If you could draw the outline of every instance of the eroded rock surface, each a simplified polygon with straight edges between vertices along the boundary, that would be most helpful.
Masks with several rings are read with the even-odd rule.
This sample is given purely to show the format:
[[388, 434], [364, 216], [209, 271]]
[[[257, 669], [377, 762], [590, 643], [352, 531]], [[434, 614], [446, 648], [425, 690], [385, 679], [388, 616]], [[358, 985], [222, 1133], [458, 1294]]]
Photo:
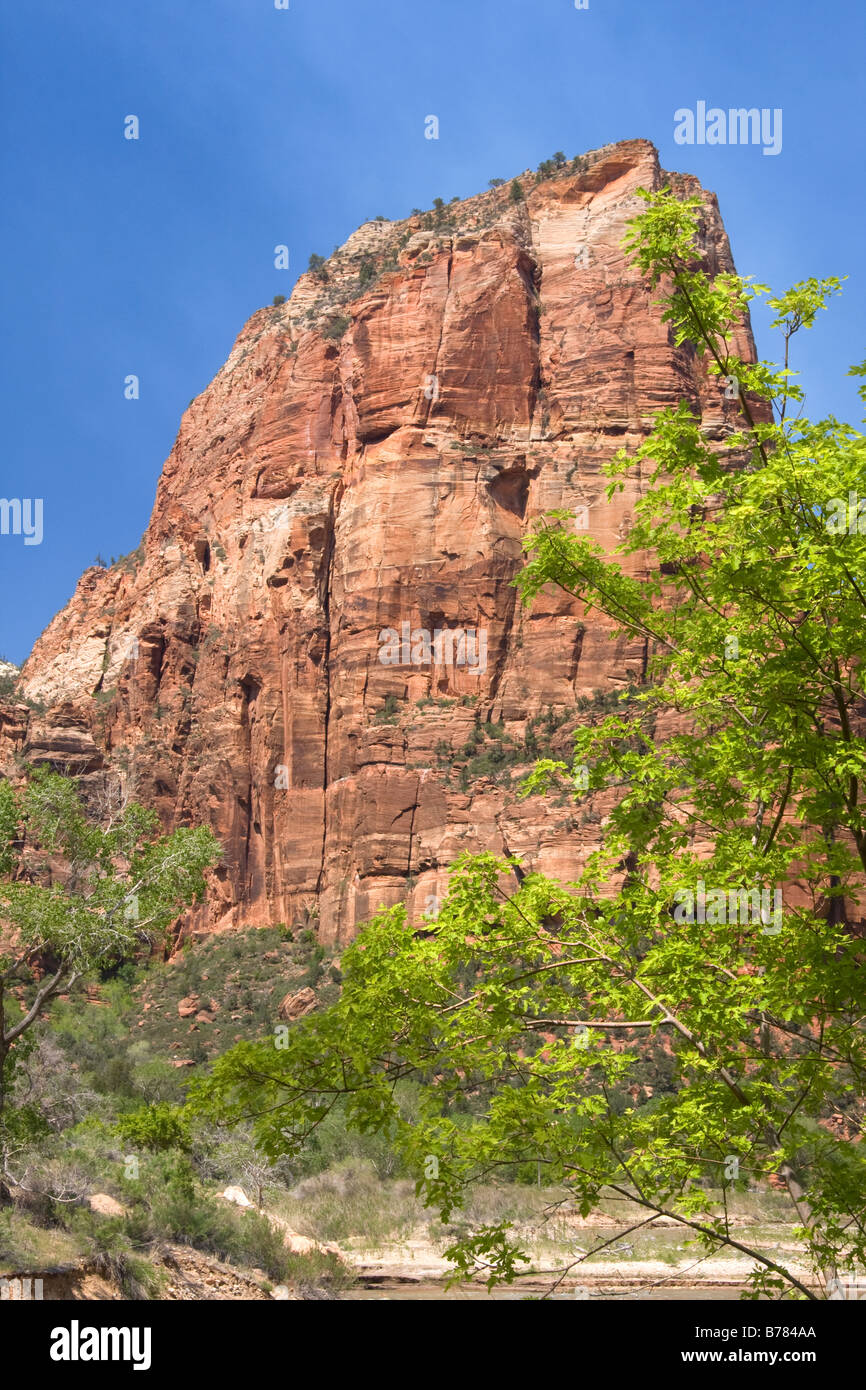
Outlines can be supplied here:
[[[0, 753], [8, 770], [17, 755], [71, 769], [96, 786], [113, 776], [160, 813], [166, 827], [207, 820], [226, 847], [206, 902], [186, 923], [187, 931], [315, 921], [324, 942], [343, 942], [378, 906], [408, 898], [413, 917], [434, 909], [453, 859], [464, 850], [508, 852], [568, 880], [593, 844], [604, 803], [582, 824], [573, 805], [518, 799], [508, 782], [451, 766], [491, 745], [483, 727], [500, 722], [512, 754], [543, 717], [563, 721], [581, 697], [623, 688], [644, 669], [640, 644], [611, 640], [606, 621], [553, 591], [523, 611], [511, 583], [521, 563], [521, 537], [541, 514], [555, 507], [577, 508], [594, 538], [615, 547], [644, 484], [638, 475], [609, 503], [601, 468], [618, 448], [638, 446], [656, 410], [686, 398], [723, 440], [734, 408], [686, 347], [676, 349], [651, 292], [627, 264], [620, 244], [641, 186], [702, 191], [690, 177], [663, 174], [651, 144], [635, 140], [595, 151], [578, 170], [539, 182], [524, 174], [525, 202], [512, 202], [508, 184], [427, 217], [362, 226], [319, 274], [303, 275], [288, 302], [253, 314], [221, 372], [187, 410], [160, 480], [153, 514], [139, 553], [109, 570], [91, 569], [36, 645], [24, 669], [24, 693], [45, 712], [7, 703], [0, 711]], [[447, 665], [447, 649], [427, 664], [382, 664], [380, 633], [462, 628], [485, 634], [471, 665]], [[733, 268], [714, 195], [704, 194], [703, 251], [710, 270]], [[736, 347], [745, 358], [754, 353], [748, 332]]]

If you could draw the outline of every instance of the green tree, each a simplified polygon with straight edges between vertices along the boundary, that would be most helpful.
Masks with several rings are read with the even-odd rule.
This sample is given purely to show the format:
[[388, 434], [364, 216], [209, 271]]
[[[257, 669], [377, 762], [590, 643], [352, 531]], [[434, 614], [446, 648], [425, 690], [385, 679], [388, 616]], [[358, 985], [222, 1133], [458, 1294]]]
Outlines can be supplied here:
[[11, 1059], [17, 1045], [57, 994], [69, 991], [78, 981], [132, 956], [146, 942], [163, 941], [180, 911], [204, 893], [204, 871], [219, 858], [220, 848], [209, 828], [183, 828], [161, 836], [156, 813], [134, 803], [115, 808], [104, 827], [87, 815], [75, 782], [43, 768], [36, 770], [21, 793], [16, 794], [7, 782], [0, 783], [0, 868], [8, 880], [0, 884], [0, 1101], [0, 1127], [8, 1100]]
[[18, 800], [12, 785], [4, 780], [0, 782], [0, 875], [10, 874], [15, 862], [15, 843], [18, 838], [20, 823], [20, 812]]
[[515, 177], [510, 186], [509, 198], [511, 202], [516, 204], [525, 201], [525, 195], [521, 181]]
[[[790, 369], [791, 342], [839, 287], [837, 279], [807, 280], [770, 300], [784, 365], [743, 362], [731, 350], [759, 287], [731, 273], [708, 276], [697, 249], [700, 200], [650, 193], [626, 243], [633, 262], [662, 295], [675, 343], [690, 343], [729, 404], [723, 449], [687, 402], [659, 413], [645, 443], [612, 463], [609, 498], [636, 472], [642, 487], [622, 553], [642, 555], [640, 580], [558, 512], [544, 519], [525, 542], [529, 560], [517, 581], [525, 604], [555, 585], [605, 613], [647, 653], [647, 682], [614, 713], [576, 731], [574, 764], [546, 758], [527, 779], [526, 794], [565, 789], [583, 802], [602, 790], [614, 802], [579, 881], [564, 886], [489, 855], [458, 861], [439, 915], [420, 938], [409, 930], [402, 907], [381, 912], [342, 958], [344, 989], [338, 1005], [292, 1029], [286, 1050], [244, 1044], [221, 1059], [194, 1102], [225, 1117], [257, 1115], [257, 1141], [270, 1156], [297, 1151], [338, 1102], [353, 1128], [390, 1134], [428, 1203], [447, 1219], [471, 1186], [515, 1165], [535, 1165], [586, 1214], [605, 1196], [629, 1197], [652, 1219], [671, 1216], [706, 1255], [728, 1247], [753, 1258], [749, 1296], [826, 1297], [839, 1276], [866, 1266], [866, 1152], [864, 1122], [866, 974], [857, 918], [866, 883], [866, 694], [866, 536], [848, 506], [866, 474], [865, 436], [831, 418], [813, 423], [788, 408], [804, 399]], [[809, 1276], [798, 1276], [791, 1260], [730, 1224], [729, 1194], [775, 1175], [784, 1183]], [[457, 1239], [449, 1252], [458, 1272], [486, 1268], [491, 1282], [513, 1279], [520, 1252], [500, 1222]], [[663, 1041], [671, 1061], [665, 1092], [648, 1103], [616, 1103], [636, 1066]], [[419, 1113], [407, 1124], [394, 1100], [395, 1081], [423, 1081]]]

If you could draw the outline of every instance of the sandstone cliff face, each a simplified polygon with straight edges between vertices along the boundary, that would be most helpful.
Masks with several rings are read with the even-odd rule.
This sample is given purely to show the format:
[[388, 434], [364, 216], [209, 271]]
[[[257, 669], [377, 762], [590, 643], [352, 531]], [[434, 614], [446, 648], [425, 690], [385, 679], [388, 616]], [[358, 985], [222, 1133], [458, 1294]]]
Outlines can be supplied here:
[[[696, 180], [661, 173], [653, 146], [634, 140], [587, 155], [584, 169], [538, 183], [524, 175], [525, 203], [512, 203], [507, 185], [423, 219], [364, 225], [327, 264], [325, 275], [304, 274], [288, 302], [253, 314], [220, 374], [187, 411], [159, 484], [153, 515], [139, 554], [112, 569], [86, 571], [73, 598], [38, 641], [24, 669], [24, 692], [46, 712], [0, 708], [0, 757], [52, 761], [96, 781], [118, 776], [133, 795], [158, 808], [166, 826], [208, 820], [226, 848], [207, 901], [186, 926], [198, 930], [317, 918], [323, 941], [345, 941], [377, 906], [407, 898], [416, 917], [446, 888], [448, 866], [462, 851], [488, 848], [521, 855], [529, 865], [571, 879], [592, 846], [597, 820], [577, 824], [574, 805], [515, 798], [515, 750], [545, 717], [553, 727], [592, 692], [620, 689], [644, 669], [641, 646], [611, 639], [604, 621], [555, 592], [522, 611], [511, 582], [521, 563], [521, 537], [538, 516], [554, 507], [582, 508], [590, 534], [612, 549], [643, 486], [639, 477], [609, 503], [601, 467], [619, 447], [638, 445], [655, 410], [685, 398], [723, 438], [727, 407], [717, 379], [705, 380], [689, 350], [675, 348], [654, 299], [625, 261], [619, 242], [640, 205], [635, 190], [669, 181], [698, 192]], [[419, 630], [473, 629], [486, 640], [486, 660], [449, 665], [446, 650], [407, 665], [402, 628], [424, 658]], [[711, 270], [732, 268], [729, 248], [713, 195], [705, 193], [704, 254]], [[476, 754], [499, 741], [512, 760], [496, 781]], [[387, 629], [399, 634], [394, 665], [381, 662]]]

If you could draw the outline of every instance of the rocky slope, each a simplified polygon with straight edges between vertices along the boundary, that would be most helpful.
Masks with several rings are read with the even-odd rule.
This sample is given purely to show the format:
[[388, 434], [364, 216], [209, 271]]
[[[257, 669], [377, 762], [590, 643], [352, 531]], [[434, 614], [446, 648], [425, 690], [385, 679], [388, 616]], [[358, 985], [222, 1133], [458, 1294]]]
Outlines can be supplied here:
[[[539, 515], [556, 506], [577, 509], [593, 537], [613, 548], [644, 485], [638, 476], [609, 503], [601, 467], [619, 447], [638, 445], [655, 410], [686, 397], [722, 441], [728, 409], [717, 379], [705, 379], [689, 349], [675, 348], [651, 293], [626, 263], [620, 244], [640, 186], [702, 192], [693, 178], [662, 173], [652, 144], [632, 140], [594, 152], [550, 178], [521, 175], [526, 200], [515, 201], [508, 185], [407, 221], [365, 223], [318, 272], [302, 275], [287, 303], [255, 312], [216, 379], [188, 408], [159, 483], [153, 515], [139, 551], [109, 569], [89, 569], [24, 666], [22, 690], [31, 703], [0, 705], [0, 758], [7, 772], [21, 756], [82, 772], [95, 787], [110, 777], [159, 810], [166, 826], [207, 819], [226, 847], [207, 900], [187, 930], [317, 919], [323, 941], [341, 942], [378, 906], [407, 898], [416, 917], [446, 888], [448, 864], [463, 850], [504, 850], [565, 879], [578, 872], [604, 806], [579, 822], [573, 805], [516, 798], [511, 780], [543, 734], [564, 740], [580, 700], [621, 689], [644, 669], [642, 647], [611, 639], [604, 621], [554, 592], [523, 612], [511, 582], [521, 563], [521, 537]], [[714, 195], [705, 193], [702, 249], [711, 271], [733, 267]], [[417, 635], [456, 628], [475, 630], [461, 666]], [[747, 333], [737, 350], [754, 353]]]

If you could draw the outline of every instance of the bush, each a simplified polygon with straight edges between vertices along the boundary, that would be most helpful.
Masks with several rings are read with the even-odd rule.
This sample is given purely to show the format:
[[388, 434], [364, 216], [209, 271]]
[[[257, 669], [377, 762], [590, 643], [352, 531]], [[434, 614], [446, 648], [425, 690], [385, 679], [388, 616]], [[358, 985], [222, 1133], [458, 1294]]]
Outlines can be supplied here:
[[338, 340], [342, 338], [347, 330], [350, 326], [350, 319], [343, 316], [337, 316], [330, 321], [322, 331], [324, 338], [331, 340]]
[[393, 693], [389, 693], [385, 698], [382, 708], [375, 713], [373, 717], [373, 722], [378, 723], [395, 723], [399, 710], [399, 703], [397, 697]]
[[98, 1060], [93, 1072], [93, 1086], [99, 1093], [124, 1097], [132, 1097], [137, 1095], [132, 1061], [126, 1053], [112, 1052]]
[[117, 1133], [125, 1142], [154, 1151], [165, 1151], [172, 1148], [185, 1149], [190, 1146], [189, 1121], [180, 1109], [165, 1102], [159, 1102], [144, 1107], [120, 1118], [116, 1126]]
[[286, 302], [286, 295], [278, 294], [273, 297], [272, 304], [275, 306], [280, 306]]
[[516, 204], [525, 201], [525, 194], [520, 180], [515, 178], [511, 183], [510, 192], [510, 201]]
[[320, 1278], [336, 1277], [341, 1270], [336, 1258], [320, 1255], [310, 1268], [304, 1258], [293, 1254], [285, 1243], [282, 1231], [272, 1226], [265, 1216], [253, 1210], [238, 1211], [196, 1184], [192, 1168], [185, 1159], [177, 1159], [168, 1167], [144, 1204], [139, 1203], [135, 1212], [126, 1222], [127, 1232], [135, 1241], [155, 1237], [182, 1242], [242, 1266], [261, 1268], [275, 1282], [287, 1282], [305, 1271], [310, 1282]]

